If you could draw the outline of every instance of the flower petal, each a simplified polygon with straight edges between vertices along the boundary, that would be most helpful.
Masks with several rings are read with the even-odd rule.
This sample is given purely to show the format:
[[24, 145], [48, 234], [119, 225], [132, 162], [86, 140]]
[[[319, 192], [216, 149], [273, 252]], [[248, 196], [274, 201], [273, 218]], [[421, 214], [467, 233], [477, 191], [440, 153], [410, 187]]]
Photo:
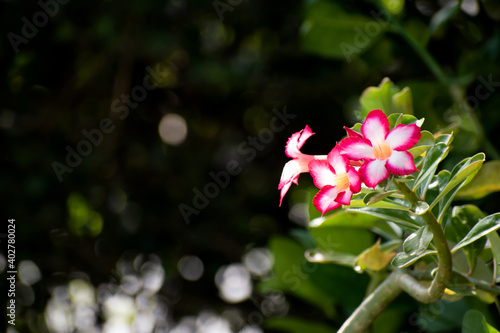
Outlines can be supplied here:
[[384, 140], [389, 132], [389, 125], [387, 117], [381, 110], [374, 110], [369, 113], [361, 127], [361, 131], [365, 139], [368, 139], [372, 144], [376, 142], [380, 142]]
[[313, 179], [314, 184], [320, 189], [327, 185], [333, 185], [335, 181], [335, 175], [328, 162], [327, 161], [313, 160], [309, 164], [309, 171]]
[[[281, 206], [282, 202], [283, 199], [286, 194], [292, 183], [292, 181], [287, 182], [282, 184], [280, 181], [280, 187], [282, 187], [278, 189], [282, 190], [280, 192], [280, 201], [279, 206]], [[298, 180], [298, 176], [297, 174], [297, 178]]]
[[300, 131], [293, 134], [288, 140], [285, 148], [285, 152], [287, 156], [293, 158], [298, 158], [303, 154], [299, 151], [307, 139], [314, 134], [307, 124], [304, 129]]
[[346, 173], [347, 172], [347, 168], [349, 165], [349, 160], [345, 157], [341, 155], [339, 149], [338, 145], [336, 145], [330, 152], [328, 155], [328, 162], [333, 168], [336, 174], [342, 173]]
[[361, 134], [345, 126], [344, 127], [344, 128], [346, 131], [349, 137], [361, 139], [363, 138]]
[[409, 149], [416, 144], [419, 140], [421, 136], [420, 128], [414, 124], [406, 125], [400, 124], [391, 130], [387, 136], [386, 141], [392, 149], [400, 151]]
[[353, 167], [349, 167], [348, 171], [347, 173], [350, 184], [350, 190], [355, 193], [358, 193], [361, 189], [361, 181], [358, 172]]
[[333, 209], [335, 209], [341, 206], [341, 204], [333, 200], [338, 196], [338, 192], [334, 186], [327, 185], [318, 192], [313, 199], [313, 203], [316, 208], [323, 214]]
[[305, 168], [302, 162], [301, 164], [299, 159], [294, 159], [287, 162], [284, 167], [282, 173], [278, 187], [278, 190], [281, 190], [280, 201], [280, 207], [284, 196], [290, 187], [293, 181], [293, 183], [297, 184], [300, 173], [308, 171], [306, 163]]
[[341, 154], [353, 160], [368, 159], [368, 160], [375, 159], [373, 148], [368, 140], [351, 137], [342, 140], [339, 145]]
[[346, 191], [340, 192], [337, 196], [335, 200], [336, 202], [345, 205], [349, 205], [352, 197], [353, 193], [351, 190], [347, 189]]
[[391, 155], [388, 159], [386, 165], [387, 169], [391, 174], [398, 175], [408, 175], [412, 173], [418, 169], [415, 166], [413, 157], [410, 152], [404, 151], [393, 151]]
[[377, 160], [368, 161], [362, 166], [360, 167], [359, 172], [360, 179], [369, 187], [373, 187], [373, 188], [377, 185], [382, 181], [388, 178], [389, 173], [386, 167], [386, 160], [381, 160], [375, 159]]

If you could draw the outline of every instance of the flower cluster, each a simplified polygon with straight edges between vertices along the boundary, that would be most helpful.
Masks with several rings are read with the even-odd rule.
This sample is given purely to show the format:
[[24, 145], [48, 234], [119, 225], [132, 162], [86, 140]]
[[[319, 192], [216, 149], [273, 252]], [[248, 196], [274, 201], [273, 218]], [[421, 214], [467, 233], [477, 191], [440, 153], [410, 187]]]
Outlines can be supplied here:
[[397, 176], [408, 175], [417, 170], [415, 166], [413, 157], [407, 150], [416, 144], [419, 140], [421, 135], [419, 127], [415, 124], [407, 125], [399, 124], [390, 131], [387, 116], [380, 110], [374, 110], [369, 113], [361, 127], [361, 133], [345, 127], [348, 136], [335, 146], [328, 155], [320, 155], [316, 156], [303, 154], [300, 150], [307, 139], [314, 134], [307, 125], [302, 131], [295, 133], [289, 138], [285, 150], [286, 155], [292, 158], [284, 167], [278, 188], [281, 192], [279, 205], [292, 183], [298, 184], [299, 173], [309, 172], [313, 179], [315, 186], [320, 189], [313, 199], [314, 206], [323, 214], [342, 205], [349, 205], [352, 195], [361, 191], [361, 182], [372, 189], [392, 174]]

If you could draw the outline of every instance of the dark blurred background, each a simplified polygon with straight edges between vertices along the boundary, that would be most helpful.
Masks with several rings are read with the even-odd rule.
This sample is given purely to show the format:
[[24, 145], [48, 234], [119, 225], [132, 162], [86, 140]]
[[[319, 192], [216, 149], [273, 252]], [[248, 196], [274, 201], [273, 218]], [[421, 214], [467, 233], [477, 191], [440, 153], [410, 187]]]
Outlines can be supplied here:
[[[16, 261], [19, 271], [16, 324], [8, 332], [94, 332], [98, 326], [106, 332], [152, 332], [155, 324], [157, 332], [263, 332], [258, 326], [268, 317], [298, 315], [311, 320], [326, 322], [323, 314], [297, 298], [289, 297], [267, 312], [262, 304], [271, 297], [252, 291], [253, 282], [268, 274], [272, 260], [266, 247], [271, 236], [286, 235], [305, 226], [306, 214], [296, 204], [305, 202], [305, 192], [293, 186], [280, 209], [277, 184], [285, 161], [284, 147], [288, 137], [308, 125], [316, 132], [302, 150], [309, 154], [326, 154], [344, 134], [343, 125], [353, 125], [360, 95], [367, 86], [377, 86], [385, 76], [401, 87], [412, 87], [415, 116], [427, 118], [425, 128], [432, 131], [446, 128], [463, 115], [454, 109], [449, 87], [455, 86], [466, 96], [475, 96], [480, 77], [500, 82], [499, 56], [500, 46], [499, 9], [488, 1], [464, 1], [469, 7], [458, 8], [456, 1], [408, 1], [393, 12], [414, 39], [433, 56], [453, 83], [441, 83], [411, 46], [393, 30], [385, 27], [349, 58], [338, 49], [341, 42], [355, 43], [355, 27], [375, 19], [369, 13], [380, 10], [372, 1], [327, 1], [338, 23], [315, 36], [308, 33], [311, 24], [321, 25], [323, 14], [310, 8], [320, 2], [242, 0], [200, 1], [178, 0], [156, 1], [2, 1], [0, 25], [4, 36], [0, 49], [1, 73], [0, 135], [3, 148], [0, 187], [2, 191], [2, 226], [9, 217], [16, 220]], [[463, 136], [452, 161], [484, 148], [485, 137], [497, 149], [500, 99], [495, 84], [487, 98], [480, 99], [474, 114], [483, 127], [460, 127]], [[277, 113], [290, 115], [280, 131], [272, 131]], [[497, 211], [498, 201], [486, 198], [480, 203], [487, 212]], [[209, 194], [200, 195], [216, 174], [222, 185], [208, 186]], [[301, 184], [312, 184], [309, 177], [301, 177]], [[5, 255], [0, 268], [5, 272]]]

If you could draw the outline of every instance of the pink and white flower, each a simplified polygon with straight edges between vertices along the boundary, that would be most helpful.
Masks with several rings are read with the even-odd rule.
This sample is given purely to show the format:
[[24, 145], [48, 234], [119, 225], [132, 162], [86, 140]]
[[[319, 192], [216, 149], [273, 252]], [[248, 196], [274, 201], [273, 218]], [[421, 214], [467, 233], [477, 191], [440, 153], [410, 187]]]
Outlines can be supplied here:
[[359, 168], [359, 175], [363, 183], [370, 187], [374, 187], [382, 181], [388, 178], [389, 174], [400, 175], [408, 175], [417, 170], [415, 166], [413, 157], [407, 150], [417, 143], [421, 136], [420, 128], [414, 124], [408, 125], [401, 124], [389, 131], [389, 124], [386, 115], [380, 110], [374, 110], [369, 113], [361, 127], [362, 136], [354, 131], [348, 131], [349, 137], [340, 142], [340, 153], [350, 159], [355, 160], [365, 160], [364, 164]]
[[286, 163], [283, 170], [278, 188], [278, 190], [281, 190], [280, 197], [280, 206], [285, 195], [292, 183], [298, 184], [298, 180], [300, 173], [309, 172], [309, 162], [316, 160], [326, 160], [326, 155], [321, 155], [317, 156], [304, 154], [299, 151], [307, 139], [314, 134], [307, 124], [304, 129], [293, 134], [288, 140], [285, 150], [286, 156], [293, 158], [293, 159]]
[[327, 156], [327, 160], [313, 160], [309, 163], [309, 167], [314, 183], [320, 190], [313, 199], [314, 206], [323, 214], [342, 205], [349, 205], [352, 195], [360, 191], [361, 187], [361, 182], [357, 172], [350, 164], [349, 159], [341, 155], [338, 146], [335, 146]]

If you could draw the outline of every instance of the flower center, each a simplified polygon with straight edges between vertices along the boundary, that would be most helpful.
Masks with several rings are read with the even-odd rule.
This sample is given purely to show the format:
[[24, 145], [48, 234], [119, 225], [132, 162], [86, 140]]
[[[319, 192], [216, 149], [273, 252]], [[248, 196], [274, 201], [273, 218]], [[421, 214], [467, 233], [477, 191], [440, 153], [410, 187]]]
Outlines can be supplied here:
[[381, 141], [383, 142], [378, 143], [373, 146], [374, 152], [375, 157], [380, 160], [384, 160], [390, 157], [392, 153], [392, 150], [386, 141]]
[[350, 185], [349, 179], [346, 173], [342, 174], [336, 174], [334, 184], [338, 192], [342, 192], [348, 189]]

